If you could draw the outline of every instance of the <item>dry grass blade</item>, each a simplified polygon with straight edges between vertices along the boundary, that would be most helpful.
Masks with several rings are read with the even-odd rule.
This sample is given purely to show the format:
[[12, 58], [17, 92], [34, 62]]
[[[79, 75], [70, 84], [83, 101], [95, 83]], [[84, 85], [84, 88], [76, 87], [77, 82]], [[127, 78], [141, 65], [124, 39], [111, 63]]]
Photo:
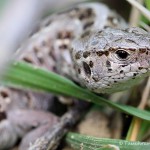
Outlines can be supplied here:
[[138, 9], [149, 21], [150, 19], [150, 11], [149, 11], [143, 6], [135, 0], [125, 0], [127, 1], [132, 5]]
[[140, 109], [144, 109], [146, 105], [149, 94], [150, 90], [150, 76], [147, 82], [147, 84], [144, 90], [141, 101], [138, 107]]
[[139, 25], [145, 29], [146, 31], [150, 32], [150, 26], [145, 23], [146, 22], [140, 21]]
[[[132, 6], [132, 7], [130, 15], [129, 24], [132, 26], [137, 26], [138, 25], [141, 12], [139, 10]], [[141, 4], [143, 4], [143, 0], [139, 0], [137, 1]]]
[[[131, 5], [132, 3], [133, 8], [130, 16], [130, 24], [133, 26], [137, 26], [138, 24], [138, 23], [148, 31], [150, 31], [150, 30], [149, 26], [145, 24], [146, 23], [140, 21], [139, 23], [140, 15], [141, 13], [147, 18], [150, 20], [150, 13], [146, 8], [141, 5], [143, 2], [143, 0], [137, 0], [139, 1], [131, 0], [127, 0]], [[142, 120], [138, 118], [134, 117], [131, 124], [129, 132], [130, 135], [126, 138], [128, 138], [128, 140], [135, 141], [137, 140], [138, 135], [141, 125]], [[138, 107], [138, 108], [143, 110], [144, 109], [147, 102], [148, 96], [149, 96], [150, 86], [150, 77], [145, 88], [143, 92], [141, 101]]]
[[[138, 136], [139, 131], [141, 126], [142, 120], [138, 118], [134, 117], [133, 121], [132, 122], [133, 125], [131, 134], [129, 135], [131, 135], [129, 139], [129, 140], [134, 141], [136, 141]], [[148, 98], [150, 89], [150, 78], [149, 78], [146, 86], [143, 92], [141, 101], [138, 107], [138, 108], [143, 110], [145, 107], [147, 103]]]

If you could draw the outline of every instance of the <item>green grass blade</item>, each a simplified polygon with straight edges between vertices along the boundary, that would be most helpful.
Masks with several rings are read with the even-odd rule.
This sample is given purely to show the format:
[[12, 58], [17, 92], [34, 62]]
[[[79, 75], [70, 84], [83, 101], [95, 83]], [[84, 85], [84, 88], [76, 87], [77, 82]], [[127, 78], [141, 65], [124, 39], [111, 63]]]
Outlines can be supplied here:
[[145, 4], [147, 9], [150, 10], [150, 0], [145, 0]]
[[133, 142], [124, 140], [114, 139], [102, 138], [98, 138], [90, 136], [87, 136], [75, 133], [69, 132], [66, 137], [66, 142], [73, 148], [77, 150], [81, 150], [79, 149], [86, 150], [109, 150], [113, 149], [120, 150], [149, 150], [150, 148], [150, 143], [142, 142]]
[[3, 81], [1, 81], [2, 84], [14, 87], [21, 88], [29, 88], [33, 90], [37, 90], [49, 92], [53, 93], [57, 95], [62, 95], [74, 97], [83, 100], [89, 101], [102, 106], [108, 106], [125, 113], [141, 118], [145, 120], [150, 121], [150, 112], [138, 109], [133, 107], [115, 103], [111, 101], [105, 99], [89, 91], [78, 86], [71, 81], [59, 75], [40, 68], [35, 67], [29, 64], [23, 62], [20, 62], [13, 64], [8, 71]]
[[138, 138], [136, 139], [141, 140], [143, 140], [143, 136], [144, 138], [147, 134], [148, 136], [148, 134], [150, 130], [150, 122], [144, 121], [143, 120], [138, 134]]

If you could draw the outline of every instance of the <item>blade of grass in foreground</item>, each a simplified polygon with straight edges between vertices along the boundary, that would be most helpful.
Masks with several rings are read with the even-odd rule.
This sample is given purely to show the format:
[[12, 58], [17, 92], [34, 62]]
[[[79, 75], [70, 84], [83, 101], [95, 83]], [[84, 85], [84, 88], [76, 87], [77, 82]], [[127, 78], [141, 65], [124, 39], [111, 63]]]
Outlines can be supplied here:
[[123, 140], [115, 139], [99, 138], [83, 135], [70, 132], [69, 132], [66, 137], [66, 141], [71, 147], [76, 149], [77, 150], [81, 150], [79, 149], [86, 150], [118, 150], [146, 150], [150, 149], [150, 143], [144, 142], [134, 142]]
[[59, 75], [52, 72], [47, 71], [43, 69], [35, 67], [29, 64], [22, 62], [18, 62], [14, 64], [10, 67], [10, 68], [5, 76], [5, 78], [1, 83], [12, 87], [23, 88], [28, 88], [33, 90], [37, 90], [49, 92], [59, 95], [64, 95], [73, 97], [87, 101], [92, 102], [99, 105], [108, 106], [131, 115], [141, 118], [145, 120], [150, 121], [150, 112], [138, 109], [133, 107], [115, 103], [98, 96], [95, 94], [89, 91], [78, 86], [71, 81]]

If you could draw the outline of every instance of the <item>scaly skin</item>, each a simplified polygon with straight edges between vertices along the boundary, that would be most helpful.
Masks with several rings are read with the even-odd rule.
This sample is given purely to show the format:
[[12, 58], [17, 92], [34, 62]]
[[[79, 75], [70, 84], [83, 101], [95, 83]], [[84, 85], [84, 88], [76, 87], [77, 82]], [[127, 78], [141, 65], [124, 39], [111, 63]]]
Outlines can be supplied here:
[[143, 30], [139, 28], [121, 29], [114, 29], [108, 28], [106, 29], [97, 31], [88, 36], [87, 40], [84, 40], [84, 44], [82, 41], [82, 38], [78, 39], [81, 43], [76, 43], [74, 44], [72, 53], [76, 68], [78, 71], [77, 77], [78, 77], [80, 83], [96, 93], [111, 93], [127, 89], [132, 86], [138, 83], [142, 79], [150, 74], [150, 60], [149, 62], [150, 56], [150, 34]]
[[[19, 58], [19, 59], [49, 70], [54, 71], [71, 79], [97, 93], [110, 93], [125, 89], [137, 83], [142, 78], [149, 75], [149, 70], [150, 66], [149, 59], [150, 58], [149, 47], [150, 35], [146, 32], [138, 28], [125, 29], [127, 25], [120, 16], [108, 9], [105, 5], [98, 3], [93, 3], [89, 4], [82, 4], [65, 12], [54, 15], [45, 19], [38, 27], [36, 32], [32, 34], [28, 41], [21, 46], [16, 55], [18, 55], [23, 52]], [[48, 94], [45, 98], [45, 104], [41, 103], [40, 98], [37, 99], [37, 94], [31, 93], [30, 97], [27, 95], [31, 92], [24, 92], [23, 96], [20, 90], [6, 89], [6, 91], [9, 90], [9, 95], [7, 91], [5, 94], [0, 89], [3, 112], [3, 117], [0, 126], [0, 135], [7, 133], [6, 139], [1, 136], [0, 143], [6, 143], [3, 145], [0, 144], [0, 149], [13, 146], [19, 137], [21, 138], [28, 132], [33, 130], [31, 128], [35, 122], [39, 123], [36, 129], [40, 129], [45, 116], [45, 118], [51, 114], [44, 115], [45, 107], [51, 104], [49, 100], [52, 96]], [[23, 115], [21, 119], [16, 119], [17, 115], [15, 115], [16, 110]], [[33, 116], [31, 119], [28, 114], [29, 109]], [[30, 134], [30, 138], [37, 136], [34, 134]], [[11, 124], [17, 130], [12, 130]], [[42, 117], [39, 119], [39, 110]], [[36, 98], [38, 103], [34, 103]], [[8, 142], [10, 141], [9, 136], [11, 139], [12, 143]], [[19, 98], [20, 102], [16, 102]], [[7, 121], [7, 125], [3, 123]], [[26, 119], [27, 124], [24, 123]], [[35, 107], [34, 113], [32, 112]], [[11, 136], [15, 134], [15, 137]], [[116, 29], [121, 28], [123, 29]]]

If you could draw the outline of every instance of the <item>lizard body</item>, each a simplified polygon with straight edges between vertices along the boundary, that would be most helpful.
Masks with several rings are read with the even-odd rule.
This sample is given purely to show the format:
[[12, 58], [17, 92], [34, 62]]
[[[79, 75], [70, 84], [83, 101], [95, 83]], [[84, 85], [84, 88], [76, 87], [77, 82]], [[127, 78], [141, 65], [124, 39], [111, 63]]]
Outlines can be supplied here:
[[[150, 34], [143, 30], [138, 28], [129, 28], [123, 19], [104, 5], [99, 3], [89, 3], [87, 4], [80, 4], [67, 11], [53, 15], [47, 18], [38, 26], [37, 31], [32, 34], [28, 41], [23, 44], [16, 53], [17, 57], [19, 54], [18, 60], [22, 60], [32, 64], [49, 70], [54, 71], [71, 79], [83, 86], [86, 87], [94, 92], [101, 93], [112, 93], [121, 90], [123, 90], [135, 84], [144, 77], [149, 75], [150, 61], [149, 63], [150, 53]], [[1, 90], [0, 89], [2, 105], [3, 106], [4, 118], [1, 119], [0, 128], [0, 133], [7, 133], [6, 139], [2, 138], [0, 139], [0, 143], [5, 143], [0, 149], [11, 147], [17, 140], [25, 135], [25, 131], [32, 131], [34, 121], [41, 124], [42, 120], [45, 115], [41, 118], [37, 117], [39, 116], [39, 111], [43, 111], [40, 114], [44, 114], [44, 112], [50, 104], [49, 99], [53, 96], [49, 95], [44, 98], [37, 97], [37, 94], [31, 93], [29, 97], [29, 91], [21, 94], [20, 90], [16, 91], [12, 89], [7, 89], [3, 92], [3, 86]], [[14, 115], [13, 114], [16, 109], [26, 118], [11, 120], [14, 118], [8, 114]], [[3, 125], [4, 120], [6, 122], [14, 128], [23, 127], [17, 131], [13, 129], [14, 133], [6, 132], [10, 129]], [[29, 109], [33, 116], [31, 120], [28, 114]], [[9, 139], [11, 136], [13, 143], [9, 144]], [[53, 117], [56, 123], [58, 118]], [[45, 105], [40, 101], [44, 99]], [[37, 99], [37, 103], [31, 103], [34, 101]], [[25, 120], [30, 122], [24, 124]], [[20, 102], [15, 102], [18, 98]], [[16, 135], [15, 139], [12, 135]], [[38, 125], [37, 128], [42, 127]], [[51, 114], [47, 114], [46, 117]]]

